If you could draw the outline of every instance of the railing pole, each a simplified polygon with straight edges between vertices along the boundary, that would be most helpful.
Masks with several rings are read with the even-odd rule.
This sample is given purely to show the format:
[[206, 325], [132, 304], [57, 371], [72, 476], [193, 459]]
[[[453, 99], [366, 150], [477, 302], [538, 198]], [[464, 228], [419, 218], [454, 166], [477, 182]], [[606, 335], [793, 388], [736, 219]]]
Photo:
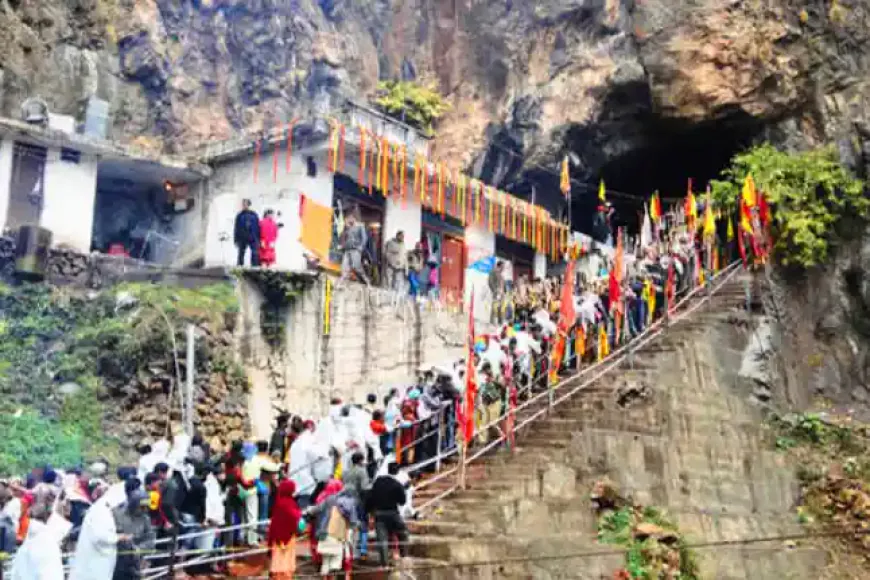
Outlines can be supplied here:
[[443, 437], [442, 430], [444, 427], [444, 419], [445, 408], [442, 407], [440, 411], [439, 411], [437, 427], [437, 452], [435, 465], [436, 467], [436, 473], [441, 471], [441, 463], [442, 451]]
[[178, 528], [179, 522], [173, 527], [172, 540], [170, 548], [168, 571], [167, 572], [167, 577], [171, 579], [175, 579], [175, 571], [176, 555], [178, 543]]
[[466, 469], [467, 447], [467, 443], [464, 439], [464, 433], [460, 449], [460, 457], [459, 466], [457, 472], [459, 489], [465, 490], [466, 486]]

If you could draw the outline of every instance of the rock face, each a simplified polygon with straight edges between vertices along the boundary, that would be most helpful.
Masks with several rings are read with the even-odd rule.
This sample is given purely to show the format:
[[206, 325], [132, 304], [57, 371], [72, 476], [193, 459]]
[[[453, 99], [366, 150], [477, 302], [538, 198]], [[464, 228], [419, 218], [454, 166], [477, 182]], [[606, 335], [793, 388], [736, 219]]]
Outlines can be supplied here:
[[115, 137], [178, 147], [226, 137], [244, 127], [268, 125], [348, 97], [364, 99], [380, 79], [407, 78], [435, 84], [453, 106], [440, 128], [436, 146], [440, 156], [474, 168], [488, 178], [519, 187], [526, 181], [552, 183], [559, 177], [548, 172], [567, 149], [578, 155], [575, 177], [596, 181], [600, 170], [616, 159], [712, 120], [743, 127], [741, 137], [766, 132], [778, 141], [797, 143], [844, 137], [862, 160], [867, 114], [863, 88], [868, 69], [867, 1], [843, 0], [822, 4], [805, 0], [705, 0], [622, 2], [615, 0], [543, 0], [532, 2], [493, 0], [86, 0], [62, 3], [39, 0], [4, 1], [0, 10], [0, 48], [3, 52], [2, 109], [8, 115], [26, 97], [39, 94], [58, 112], [80, 114], [85, 100], [93, 95], [110, 101]]

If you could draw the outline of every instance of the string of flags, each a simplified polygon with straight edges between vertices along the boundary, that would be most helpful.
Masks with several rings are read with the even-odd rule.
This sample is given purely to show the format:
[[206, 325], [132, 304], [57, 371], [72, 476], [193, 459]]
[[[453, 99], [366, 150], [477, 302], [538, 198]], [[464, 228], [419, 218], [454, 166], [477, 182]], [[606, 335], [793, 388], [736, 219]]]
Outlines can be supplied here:
[[[468, 176], [442, 162], [430, 160], [424, 152], [409, 153], [405, 144], [393, 142], [360, 126], [354, 126], [358, 154], [356, 179], [361, 189], [373, 196], [376, 190], [405, 207], [411, 199], [442, 217], [450, 216], [464, 225], [477, 225], [513, 240], [527, 244], [556, 260], [569, 250], [570, 230], [568, 225], [556, 219], [546, 210]], [[736, 235], [743, 256], [743, 234], [748, 235], [755, 255], [763, 254], [769, 244], [759, 242], [759, 234], [769, 234], [770, 211], [764, 194], [757, 190], [751, 176], [746, 176], [738, 203], [736, 232], [732, 217], [728, 217], [727, 240], [732, 241]], [[716, 237], [716, 223], [721, 217], [721, 210], [714, 210], [709, 187], [706, 193], [703, 215], [699, 216], [698, 201], [689, 178], [685, 199], [676, 209], [680, 219], [690, 232], [700, 232], [705, 241]], [[345, 125], [334, 120], [330, 124], [327, 159], [330, 172], [343, 172], [346, 164], [346, 152], [349, 131]], [[662, 225], [664, 215], [660, 193], [656, 190], [644, 206], [641, 237], [652, 237]], [[272, 171], [273, 181], [277, 182], [281, 140], [286, 142], [285, 172], [290, 173], [293, 145], [293, 131], [298, 119], [293, 119], [286, 127], [273, 150]], [[560, 190], [567, 199], [572, 195], [568, 156], [561, 161]], [[254, 143], [254, 183], [258, 183], [262, 140]], [[607, 203], [605, 182], [599, 182], [598, 198], [601, 206]], [[408, 180], [409, 167], [414, 176]]]
[[[430, 160], [423, 152], [415, 152], [410, 156], [406, 146], [372, 134], [363, 127], [355, 127], [358, 138], [358, 185], [371, 196], [377, 190], [405, 207], [411, 199], [442, 217], [450, 216], [464, 225], [478, 225], [507, 238], [527, 244], [556, 260], [568, 249], [570, 235], [569, 226], [556, 219], [546, 210], [468, 176], [442, 162]], [[348, 132], [342, 124], [333, 121], [330, 131], [328, 154], [328, 166], [331, 172], [342, 172], [345, 168], [345, 149]], [[570, 196], [570, 176], [563, 175], [562, 185]], [[409, 168], [414, 172], [409, 182], [407, 173]], [[567, 157], [563, 163], [563, 174], [567, 169]]]

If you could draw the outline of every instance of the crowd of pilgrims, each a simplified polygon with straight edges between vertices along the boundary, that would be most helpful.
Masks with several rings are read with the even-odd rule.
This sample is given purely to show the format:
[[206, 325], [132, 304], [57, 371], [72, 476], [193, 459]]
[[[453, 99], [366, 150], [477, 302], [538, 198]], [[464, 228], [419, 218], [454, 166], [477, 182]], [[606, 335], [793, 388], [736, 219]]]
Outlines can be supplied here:
[[[12, 580], [64, 579], [64, 561], [69, 567], [71, 580], [136, 579], [147, 569], [166, 565], [171, 546], [176, 545], [174, 560], [189, 573], [224, 572], [227, 561], [191, 562], [247, 546], [269, 546], [272, 578], [291, 578], [295, 572], [297, 539], [308, 539], [313, 560], [326, 575], [349, 569], [355, 559], [368, 559], [369, 531], [374, 528], [379, 563], [389, 565], [395, 553], [404, 558], [409, 534], [405, 522], [414, 516], [412, 481], [436, 469], [437, 460], [454, 452], [459, 442], [468, 368], [472, 370], [477, 387], [475, 445], [503, 436], [507, 445], [508, 420], [519, 401], [547, 388], [563, 372], [599, 360], [615, 347], [637, 335], [666, 311], [665, 305], [698, 281], [700, 263], [692, 238], [674, 236], [667, 244], [650, 245], [629, 254], [617, 293], [626, 329], [620, 332], [610, 270], [618, 260], [592, 245], [581, 252], [582, 271], [573, 282], [575, 320], [568, 333], [568, 349], [559, 369], [549, 369], [565, 280], [554, 278], [506, 286], [499, 280], [500, 263], [489, 280], [494, 331], [474, 337], [471, 366], [464, 359], [440, 366], [421, 367], [413, 384], [390, 390], [382, 399], [372, 393], [363, 404], [332, 400], [327, 415], [317, 421], [282, 413], [270, 441], [221, 443], [183, 435], [141, 446], [138, 465], [116, 469], [117, 482], [107, 483], [109, 467], [105, 461], [65, 472], [46, 466], [33, 469], [26, 478], [0, 481], [0, 551], [12, 556]], [[68, 558], [62, 556], [63, 549], [73, 550]]]

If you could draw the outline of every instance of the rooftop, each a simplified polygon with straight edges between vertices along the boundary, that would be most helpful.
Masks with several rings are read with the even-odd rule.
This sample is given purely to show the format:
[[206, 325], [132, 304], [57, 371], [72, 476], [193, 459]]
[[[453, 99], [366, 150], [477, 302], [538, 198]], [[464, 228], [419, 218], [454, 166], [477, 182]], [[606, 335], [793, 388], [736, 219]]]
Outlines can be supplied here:
[[0, 117], [0, 135], [10, 136], [19, 141], [36, 145], [49, 146], [74, 149], [83, 153], [100, 156], [101, 161], [117, 162], [137, 162], [171, 170], [180, 180], [195, 180], [210, 176], [212, 171], [208, 165], [188, 156], [173, 156], [151, 152], [139, 147], [123, 145], [107, 140], [76, 133], [70, 133], [56, 129], [46, 128], [14, 119]]

